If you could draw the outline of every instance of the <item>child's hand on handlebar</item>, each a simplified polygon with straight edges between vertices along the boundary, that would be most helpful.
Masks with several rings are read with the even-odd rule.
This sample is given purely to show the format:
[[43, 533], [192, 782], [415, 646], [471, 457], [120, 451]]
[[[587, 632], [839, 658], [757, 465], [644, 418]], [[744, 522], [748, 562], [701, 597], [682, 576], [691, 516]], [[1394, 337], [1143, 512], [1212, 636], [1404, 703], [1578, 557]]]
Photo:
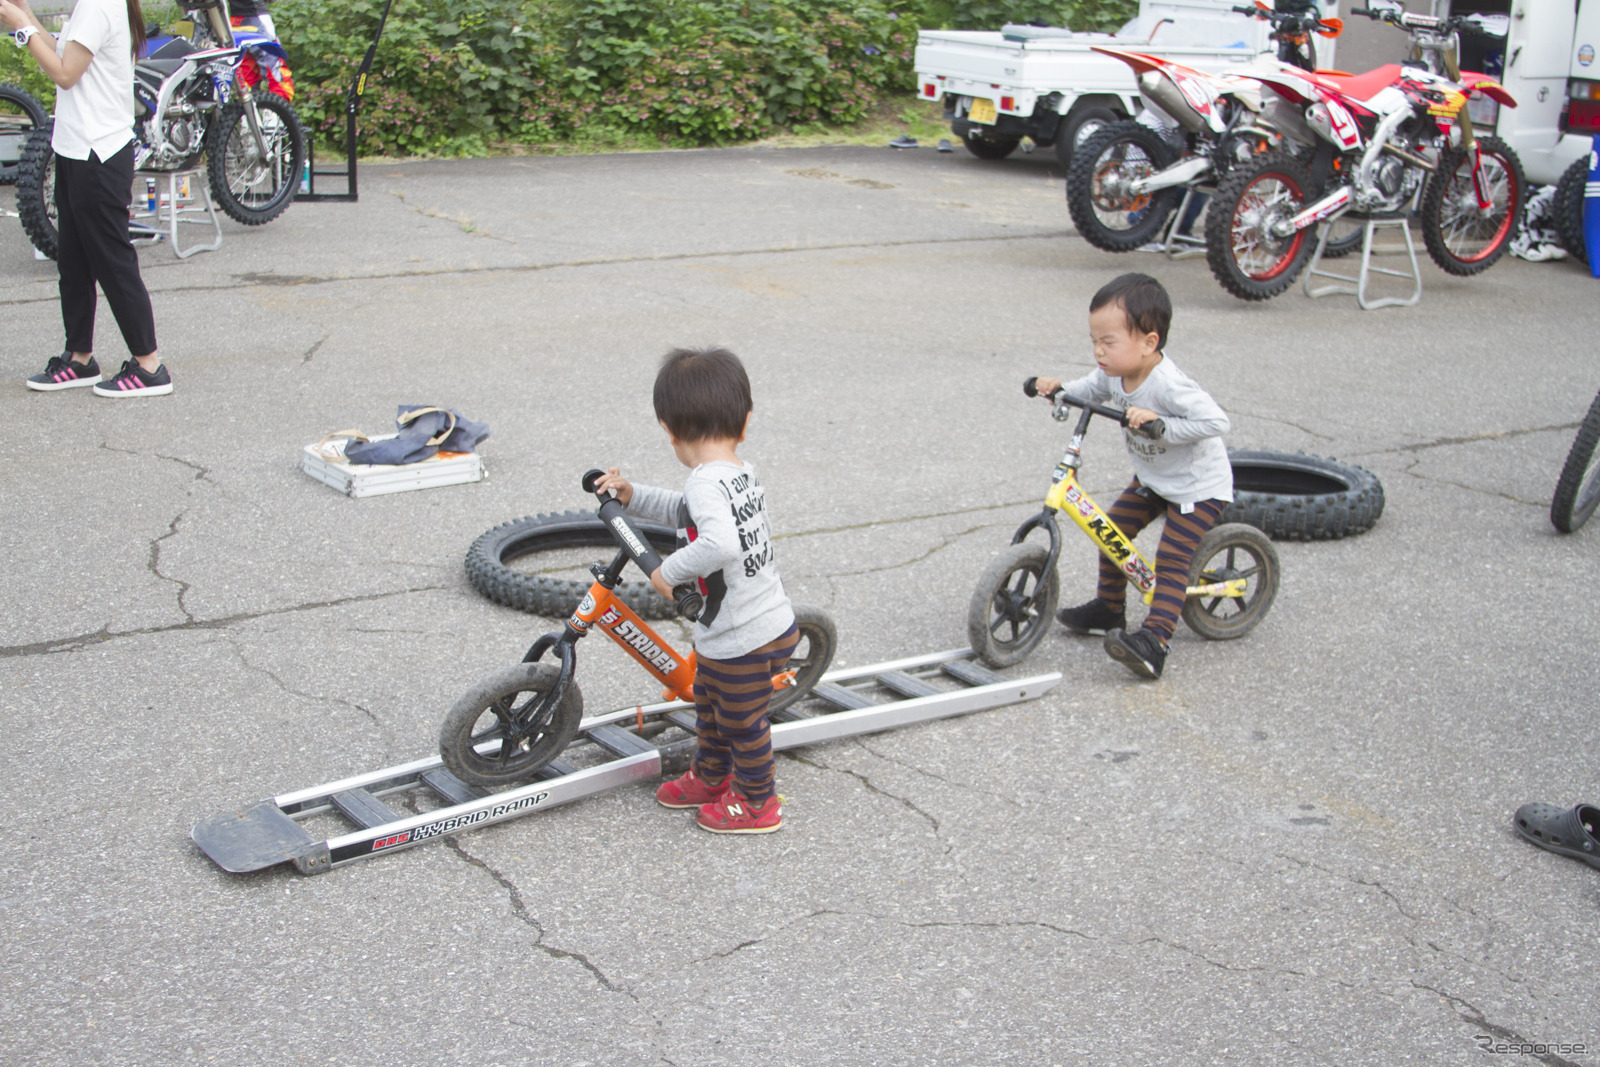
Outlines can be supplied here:
[[1039, 397], [1048, 399], [1062, 384], [1059, 380], [1053, 378], [1040, 376], [1036, 378], [1034, 382], [1036, 392]]
[[[597, 483], [595, 491], [599, 493], [607, 491], [614, 493], [618, 502], [626, 506], [630, 503], [633, 492], [633, 485], [619, 473], [619, 468], [611, 467]], [[671, 600], [670, 587], [665, 586], [653, 579], [653, 584]]]
[[671, 585], [666, 582], [662, 574], [662, 568], [658, 567], [650, 574], [650, 581], [653, 589], [669, 601], [673, 601], [675, 597], [675, 591]]
[[1158, 414], [1150, 410], [1136, 407], [1130, 407], [1126, 409], [1127, 425], [1133, 429], [1138, 429], [1145, 424], [1160, 418]]

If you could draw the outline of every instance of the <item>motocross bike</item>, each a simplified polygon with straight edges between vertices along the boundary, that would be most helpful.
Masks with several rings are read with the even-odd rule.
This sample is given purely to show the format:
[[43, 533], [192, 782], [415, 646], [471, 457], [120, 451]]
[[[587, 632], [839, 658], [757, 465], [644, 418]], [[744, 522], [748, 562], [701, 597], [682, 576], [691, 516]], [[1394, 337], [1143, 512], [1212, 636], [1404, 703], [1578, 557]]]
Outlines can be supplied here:
[[1263, 114], [1287, 139], [1316, 151], [1278, 149], [1252, 165], [1235, 168], [1220, 185], [1206, 223], [1207, 257], [1213, 273], [1226, 290], [1244, 300], [1266, 300], [1291, 286], [1312, 255], [1316, 225], [1346, 215], [1356, 219], [1406, 215], [1420, 193], [1419, 221], [1430, 256], [1445, 271], [1458, 275], [1477, 274], [1494, 263], [1507, 248], [1525, 197], [1525, 183], [1516, 153], [1495, 137], [1476, 137], [1466, 107], [1469, 97], [1483, 96], [1510, 107], [1516, 102], [1497, 81], [1482, 74], [1458, 71], [1458, 30], [1478, 25], [1465, 18], [1435, 18], [1391, 10], [1354, 9], [1351, 13], [1380, 18], [1411, 30], [1414, 52], [1441, 56], [1446, 73], [1436, 73], [1421, 59], [1383, 66], [1362, 75], [1303, 71], [1255, 72], [1269, 92]]
[[[238, 73], [247, 55], [287, 58], [280, 44], [263, 34], [232, 30], [225, 0], [180, 0], [180, 5], [194, 14], [198, 44], [176, 36], [134, 65], [134, 166], [136, 171], [175, 171], [191, 168], [205, 154], [211, 192], [220, 209], [244, 225], [261, 225], [280, 215], [294, 197], [305, 156], [305, 142], [299, 117], [286, 99], [268, 92], [246, 90]], [[18, 169], [17, 200], [20, 220], [34, 246], [54, 259], [57, 245], [54, 154], [49, 145], [53, 124], [47, 120], [31, 133]]]

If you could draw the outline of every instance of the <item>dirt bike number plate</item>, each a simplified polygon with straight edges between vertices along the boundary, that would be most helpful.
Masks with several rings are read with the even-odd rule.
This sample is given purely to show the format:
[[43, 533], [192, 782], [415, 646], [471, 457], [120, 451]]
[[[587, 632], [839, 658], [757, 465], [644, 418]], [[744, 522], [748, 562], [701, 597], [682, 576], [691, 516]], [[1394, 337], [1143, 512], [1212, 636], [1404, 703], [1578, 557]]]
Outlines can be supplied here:
[[997, 117], [997, 113], [994, 103], [984, 98], [973, 98], [969, 110], [968, 117], [971, 122], [991, 125], [995, 123]]

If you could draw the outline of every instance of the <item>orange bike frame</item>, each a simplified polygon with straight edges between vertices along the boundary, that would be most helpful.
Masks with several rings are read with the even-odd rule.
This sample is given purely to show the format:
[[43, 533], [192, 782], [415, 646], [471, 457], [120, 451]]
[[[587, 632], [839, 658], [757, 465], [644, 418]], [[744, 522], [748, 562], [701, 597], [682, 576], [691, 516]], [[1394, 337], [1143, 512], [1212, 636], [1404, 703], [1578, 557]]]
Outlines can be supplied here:
[[570, 618], [568, 624], [582, 635], [594, 630], [605, 633], [663, 684], [665, 698], [675, 698], [690, 704], [694, 703], [693, 687], [696, 671], [694, 652], [684, 658], [654, 631], [610, 589], [596, 580]]

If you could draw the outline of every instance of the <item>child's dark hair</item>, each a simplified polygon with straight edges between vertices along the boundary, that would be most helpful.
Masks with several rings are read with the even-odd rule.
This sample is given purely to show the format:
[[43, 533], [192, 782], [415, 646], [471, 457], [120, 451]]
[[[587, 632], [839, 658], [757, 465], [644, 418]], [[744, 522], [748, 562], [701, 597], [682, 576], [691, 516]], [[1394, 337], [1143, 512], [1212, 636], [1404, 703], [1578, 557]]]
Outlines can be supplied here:
[[749, 379], [740, 359], [724, 348], [690, 349], [671, 350], [663, 359], [654, 386], [653, 400], [656, 416], [678, 440], [691, 443], [713, 438], [737, 439], [741, 437], [753, 405]]
[[1128, 329], [1147, 333], [1155, 333], [1158, 337], [1157, 351], [1164, 350], [1172, 315], [1172, 307], [1169, 295], [1159, 281], [1145, 274], [1130, 273], [1119, 276], [1103, 286], [1091, 299], [1090, 312], [1111, 304], [1120, 304], [1126, 314]]

